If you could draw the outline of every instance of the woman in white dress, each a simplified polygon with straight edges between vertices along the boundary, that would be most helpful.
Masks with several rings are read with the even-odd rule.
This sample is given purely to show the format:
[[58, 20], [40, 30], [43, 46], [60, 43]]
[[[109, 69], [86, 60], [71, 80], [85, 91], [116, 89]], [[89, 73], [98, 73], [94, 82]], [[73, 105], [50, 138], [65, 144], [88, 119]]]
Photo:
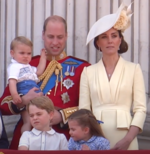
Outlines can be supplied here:
[[[131, 5], [128, 7], [122, 4], [116, 13], [107, 15], [98, 20], [91, 28], [88, 34], [87, 39], [87, 45], [94, 38], [94, 46], [102, 52], [102, 57], [99, 62], [84, 69], [81, 75], [80, 86], [80, 92], [79, 109], [84, 108], [91, 110], [98, 120], [104, 121], [104, 124], [101, 124], [102, 129], [105, 136], [110, 142], [111, 149], [118, 150], [138, 150], [137, 134], [142, 131], [146, 115], [146, 107], [145, 88], [144, 84], [143, 75], [139, 64], [132, 63], [123, 59], [120, 54], [125, 52], [128, 50], [128, 46], [124, 39], [122, 34], [130, 25], [131, 9]], [[133, 115], [131, 115], [131, 108], [133, 112]]]

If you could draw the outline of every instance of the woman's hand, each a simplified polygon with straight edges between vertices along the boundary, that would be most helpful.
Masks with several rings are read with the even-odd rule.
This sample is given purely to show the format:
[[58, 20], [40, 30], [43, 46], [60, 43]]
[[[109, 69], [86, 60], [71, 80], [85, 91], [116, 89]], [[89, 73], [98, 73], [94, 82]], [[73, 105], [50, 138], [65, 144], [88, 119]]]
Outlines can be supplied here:
[[138, 134], [140, 130], [139, 127], [135, 126], [130, 126], [130, 128], [128, 132], [124, 138], [116, 143], [116, 145], [110, 150], [127, 150], [130, 144]]
[[127, 140], [129, 139], [124, 138], [123, 139], [116, 143], [116, 145], [110, 150], [127, 150], [131, 142], [132, 141]]

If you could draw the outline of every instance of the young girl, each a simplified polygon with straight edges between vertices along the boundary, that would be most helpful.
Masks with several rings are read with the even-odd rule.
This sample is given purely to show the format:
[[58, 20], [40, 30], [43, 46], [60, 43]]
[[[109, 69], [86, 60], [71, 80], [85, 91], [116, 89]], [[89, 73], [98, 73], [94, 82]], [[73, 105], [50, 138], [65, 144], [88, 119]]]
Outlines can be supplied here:
[[19, 145], [18, 149], [21, 150], [68, 150], [67, 146], [68, 144], [66, 137], [65, 138], [64, 134], [60, 134], [56, 132], [50, 127], [50, 123], [53, 117], [54, 111], [54, 106], [51, 100], [46, 96], [40, 96], [42, 97], [37, 97], [31, 100], [27, 106], [27, 110], [29, 113], [31, 125], [33, 126], [33, 129], [30, 131], [25, 131], [22, 135], [20, 139]]
[[101, 121], [97, 121], [95, 117], [89, 110], [85, 109], [81, 109], [75, 112], [69, 117], [68, 122], [69, 127], [70, 131], [69, 131], [71, 138], [69, 139], [68, 148], [70, 150], [107, 150], [110, 148], [110, 144], [108, 140], [104, 137], [103, 133], [99, 124], [100, 122]]

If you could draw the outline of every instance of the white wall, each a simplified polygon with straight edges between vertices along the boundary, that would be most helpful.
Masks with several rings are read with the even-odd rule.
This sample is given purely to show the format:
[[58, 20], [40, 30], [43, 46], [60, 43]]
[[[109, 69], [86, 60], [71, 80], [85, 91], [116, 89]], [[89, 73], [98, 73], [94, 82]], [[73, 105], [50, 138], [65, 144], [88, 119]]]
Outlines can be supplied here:
[[[97, 62], [101, 56], [99, 52], [95, 50], [92, 43], [85, 47], [86, 37], [88, 32], [93, 23], [102, 16], [116, 11], [122, 0], [0, 0], [0, 74], [0, 95], [2, 95], [3, 90], [7, 83], [6, 78], [6, 70], [7, 66], [10, 61], [10, 57], [9, 50], [10, 43], [13, 38], [19, 35], [23, 35], [31, 39], [34, 45], [33, 51], [33, 55], [36, 55], [40, 53], [40, 50], [43, 46], [43, 42], [41, 36], [43, 23], [46, 18], [51, 15], [59, 15], [63, 17], [67, 20], [68, 26], [68, 39], [66, 47], [66, 51], [68, 55], [72, 55], [89, 61], [92, 64]], [[129, 45], [129, 49], [127, 53], [123, 54], [123, 57], [126, 59], [140, 64], [143, 71], [146, 89], [147, 97], [150, 93], [150, 82], [149, 78], [150, 72], [150, 56], [149, 52], [150, 46], [150, 5], [150, 0], [124, 0], [124, 3], [128, 5], [133, 1], [134, 2], [132, 6], [133, 14], [132, 19], [131, 26], [124, 34], [125, 38]], [[11, 133], [9, 129], [13, 122], [19, 116], [13, 116], [13, 118], [8, 117], [4, 117], [9, 137]], [[150, 131], [149, 123], [150, 123], [150, 106], [149, 99], [146, 100], [149, 106], [146, 123], [145, 130]]]

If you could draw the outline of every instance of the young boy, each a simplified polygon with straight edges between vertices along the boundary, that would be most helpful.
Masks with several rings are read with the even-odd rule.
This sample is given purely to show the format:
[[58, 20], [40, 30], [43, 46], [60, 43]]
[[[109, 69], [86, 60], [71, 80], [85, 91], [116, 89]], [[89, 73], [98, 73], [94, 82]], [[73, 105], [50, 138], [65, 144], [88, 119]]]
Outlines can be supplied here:
[[53, 117], [54, 111], [54, 106], [51, 100], [46, 96], [39, 96], [41, 97], [37, 97], [31, 100], [27, 106], [27, 110], [29, 113], [31, 125], [33, 126], [33, 129], [30, 131], [25, 131], [22, 135], [20, 139], [18, 150], [68, 150], [67, 145], [68, 147], [68, 143], [66, 138], [64, 134], [60, 134], [56, 132], [55, 131], [55, 130], [50, 127], [50, 123]]
[[[35, 91], [38, 92], [40, 92], [40, 88], [37, 84], [38, 80], [38, 76], [39, 76], [44, 72], [46, 65], [46, 55], [44, 50], [41, 51], [41, 56], [38, 67], [37, 68], [30, 65], [29, 62], [31, 61], [32, 55], [32, 48], [33, 46], [31, 41], [25, 37], [23, 36], [18, 36], [20, 37], [16, 37], [11, 43], [10, 48], [10, 53], [12, 57], [11, 63], [9, 65], [7, 69], [8, 76], [8, 80], [10, 92], [14, 102], [14, 104], [18, 104], [21, 103], [21, 99], [18, 93], [25, 95], [28, 91], [34, 87], [35, 87], [39, 88], [39, 91]], [[28, 114], [26, 111], [24, 111], [21, 113], [24, 124], [22, 127], [21, 132], [23, 132], [26, 130], [31, 130]]]

